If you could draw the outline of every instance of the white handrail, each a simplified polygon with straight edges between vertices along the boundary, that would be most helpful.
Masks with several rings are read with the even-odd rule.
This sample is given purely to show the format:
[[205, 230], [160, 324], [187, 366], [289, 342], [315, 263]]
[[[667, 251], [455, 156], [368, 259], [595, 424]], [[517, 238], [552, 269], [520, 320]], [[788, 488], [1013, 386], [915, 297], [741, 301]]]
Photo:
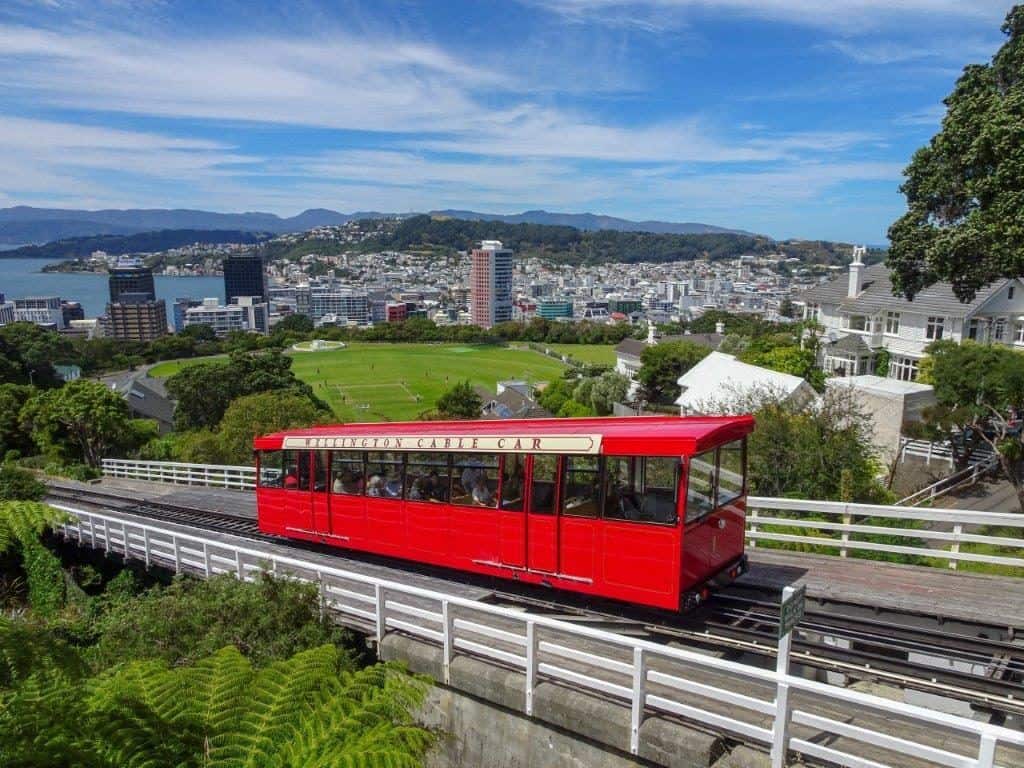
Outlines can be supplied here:
[[[497, 606], [334, 567], [316, 561], [256, 548], [252, 542], [236, 536], [212, 539], [113, 514], [91, 512], [56, 504], [75, 519], [61, 526], [62, 532], [83, 544], [208, 577], [226, 572], [247, 580], [258, 570], [285, 574], [318, 584], [324, 607], [370, 624], [378, 640], [396, 629], [443, 647], [445, 676], [459, 651], [498, 660], [522, 670], [528, 681], [523, 709], [531, 715], [534, 689], [541, 675], [572, 687], [612, 697], [630, 706], [634, 722], [628, 747], [634, 755], [640, 750], [640, 725], [646, 712], [675, 714], [717, 730], [741, 735], [752, 741], [770, 744], [777, 734], [788, 734], [791, 721], [813, 727], [827, 735], [820, 742], [788, 737], [788, 747], [809, 755], [817, 751], [839, 765], [887, 765], [864, 760], [864, 744], [893, 755], [893, 768], [907, 755], [931, 760], [937, 765], [993, 768], [997, 745], [1024, 747], [1024, 733], [724, 659]], [[978, 739], [975, 753], [954, 752], [943, 738], [930, 745], [881, 731], [875, 722], [868, 729], [851, 723], [848, 714], [813, 712], [786, 704], [789, 692], [803, 692], [809, 699], [839, 703], [854, 713], [871, 712], [888, 722], [913, 722], [929, 733], [936, 727]], [[538, 640], [545, 633], [557, 638], [572, 637], [574, 647], [586, 644], [585, 667], [568, 668], [559, 644]], [[700, 708], [701, 696], [730, 705], [729, 715]], [[715, 673], [716, 685], [694, 681], [687, 671], [695, 668]], [[774, 724], [769, 730], [741, 717], [769, 714]], [[459, 612], [474, 616], [473, 622], [455, 617]], [[758, 698], [758, 685], [765, 696], [774, 689], [774, 698]], [[507, 650], [497, 649], [495, 640], [505, 642]], [[493, 638], [486, 644], [470, 638]]]
[[[961, 561], [1019, 568], [1024, 564], [1024, 515], [964, 510], [923, 508], [894, 505], [879, 505], [750, 496], [747, 501], [746, 535], [749, 546], [756, 547], [759, 542], [773, 542], [785, 545], [801, 545], [838, 551], [839, 556], [846, 557], [853, 551], [916, 556], [944, 561], [954, 570]], [[255, 467], [174, 462], [104, 459], [104, 474], [115, 477], [244, 490], [253, 490], [257, 484]], [[962, 551], [961, 545], [987, 545], [1015, 550], [1007, 553]], [[985, 527], [1021, 529], [1020, 540], [1008, 536], [978, 532]], [[764, 526], [782, 526], [799, 531], [765, 531]], [[879, 537], [894, 537], [905, 541], [889, 543]], [[820, 520], [821, 515], [836, 516], [838, 520]], [[767, 510], [786, 514], [764, 514]], [[862, 518], [870, 518], [874, 522], [864, 523]], [[838, 536], [831, 539], [825, 532]]]

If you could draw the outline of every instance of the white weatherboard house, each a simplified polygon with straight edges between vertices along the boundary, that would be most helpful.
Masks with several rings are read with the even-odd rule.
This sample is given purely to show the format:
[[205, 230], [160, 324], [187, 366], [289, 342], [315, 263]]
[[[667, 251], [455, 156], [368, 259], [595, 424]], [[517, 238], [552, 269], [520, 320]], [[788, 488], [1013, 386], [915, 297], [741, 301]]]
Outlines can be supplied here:
[[804, 319], [815, 319], [825, 328], [820, 362], [826, 373], [838, 375], [861, 375], [874, 373], [878, 352], [884, 348], [891, 355], [887, 377], [904, 381], [916, 381], [919, 361], [925, 354], [925, 348], [935, 340], [950, 339], [959, 342], [965, 339], [1001, 344], [1024, 350], [1024, 283], [1018, 279], [999, 280], [980, 289], [972, 302], [962, 303], [955, 296], [949, 283], [941, 282], [924, 289], [911, 301], [893, 294], [888, 271], [884, 264], [867, 266], [862, 263], [864, 248], [855, 248], [849, 274], [805, 291], [800, 298], [804, 306]]
[[799, 405], [814, 401], [818, 395], [803, 378], [742, 362], [727, 354], [713, 351], [677, 380], [683, 392], [676, 401], [682, 415], [719, 411], [748, 396], [769, 395]]

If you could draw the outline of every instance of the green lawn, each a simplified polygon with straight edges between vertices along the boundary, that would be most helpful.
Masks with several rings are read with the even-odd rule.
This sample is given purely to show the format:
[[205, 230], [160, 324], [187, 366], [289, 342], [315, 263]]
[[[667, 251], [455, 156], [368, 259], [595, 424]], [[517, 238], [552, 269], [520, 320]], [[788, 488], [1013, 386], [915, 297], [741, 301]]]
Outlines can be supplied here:
[[176, 373], [184, 367], [200, 362], [208, 361], [226, 357], [226, 355], [215, 355], [211, 356], [164, 361], [156, 364], [149, 371], [149, 375], [155, 378], [163, 378], [168, 377]]
[[543, 344], [542, 346], [556, 351], [560, 354], [569, 356], [580, 363], [596, 364], [614, 366], [616, 362], [615, 354], [613, 345], [592, 344]]
[[[387, 344], [353, 343], [344, 349], [313, 352], [289, 352], [296, 376], [313, 386], [316, 395], [330, 404], [338, 418], [345, 421], [413, 420], [420, 412], [433, 408], [437, 398], [458, 381], [467, 379], [494, 391], [497, 380], [524, 379], [534, 382], [550, 381], [561, 376], [566, 367], [556, 360], [527, 349], [449, 344]], [[155, 376], [169, 376], [196, 360], [162, 362], [150, 372]]]

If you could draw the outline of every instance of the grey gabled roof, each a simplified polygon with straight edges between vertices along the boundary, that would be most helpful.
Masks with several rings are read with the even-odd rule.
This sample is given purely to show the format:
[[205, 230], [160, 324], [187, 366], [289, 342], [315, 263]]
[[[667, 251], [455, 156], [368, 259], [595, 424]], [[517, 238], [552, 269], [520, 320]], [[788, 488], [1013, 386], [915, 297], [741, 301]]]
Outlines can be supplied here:
[[[678, 341], [685, 341], [714, 350], [718, 349], [724, 337], [723, 335], [715, 333], [698, 333], [666, 336], [658, 338], [658, 343]], [[615, 348], [616, 354], [639, 358], [644, 350], [648, 345], [644, 339], [625, 338]]]
[[857, 355], [864, 355], [872, 353], [870, 346], [866, 343], [862, 337], [856, 334], [850, 334], [838, 338], [837, 340], [828, 345], [828, 352], [839, 352]]
[[807, 290], [800, 295], [800, 299], [807, 302], [828, 305], [838, 305], [845, 310], [873, 313], [885, 310], [904, 311], [909, 313], [930, 314], [945, 316], [965, 316], [973, 312], [1006, 284], [1005, 280], [997, 281], [980, 289], [972, 302], [961, 303], [954, 294], [950, 282], [940, 282], [921, 290], [912, 301], [894, 295], [888, 269], [883, 263], [865, 267], [861, 293], [855, 298], [847, 297], [849, 277], [846, 272], [832, 280]]

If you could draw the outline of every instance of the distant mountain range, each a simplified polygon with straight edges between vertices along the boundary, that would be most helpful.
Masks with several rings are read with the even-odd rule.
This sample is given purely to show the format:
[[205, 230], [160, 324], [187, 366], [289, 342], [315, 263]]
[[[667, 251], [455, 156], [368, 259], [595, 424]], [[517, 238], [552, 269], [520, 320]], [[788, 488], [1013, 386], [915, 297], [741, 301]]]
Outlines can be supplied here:
[[[163, 230], [236, 230], [279, 234], [304, 231], [318, 226], [339, 225], [358, 219], [404, 217], [414, 214], [390, 214], [378, 212], [356, 212], [348, 214], [326, 209], [310, 209], [290, 218], [264, 212], [222, 213], [185, 209], [113, 209], [92, 211], [18, 206], [0, 209], [0, 244], [16, 245], [46, 243], [65, 238], [101, 235], [126, 235]], [[588, 213], [574, 214], [535, 210], [513, 215], [502, 215], [460, 210], [431, 211], [430, 216], [474, 220], [571, 226], [581, 230], [598, 230], [637, 231], [664, 234], [751, 233], [699, 223], [677, 223], [658, 221], [637, 221]]]

